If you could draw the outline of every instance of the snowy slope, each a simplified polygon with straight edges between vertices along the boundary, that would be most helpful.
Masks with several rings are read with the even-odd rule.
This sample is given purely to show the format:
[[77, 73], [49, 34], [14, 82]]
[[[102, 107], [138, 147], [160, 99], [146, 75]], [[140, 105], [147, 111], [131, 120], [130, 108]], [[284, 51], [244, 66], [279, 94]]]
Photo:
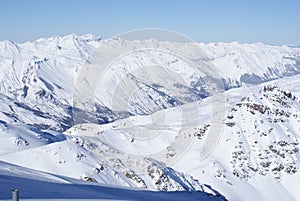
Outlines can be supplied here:
[[[200, 126], [195, 121], [188, 122], [184, 125], [175, 122], [180, 119], [178, 115], [182, 112], [180, 108], [174, 110], [162, 111], [173, 120], [166, 121], [164, 127], [154, 124], [156, 115], [152, 115], [151, 118], [131, 117], [129, 121], [123, 120], [112, 123], [112, 125], [96, 126], [93, 134], [104, 135], [104, 139], [120, 150], [129, 153], [142, 153], [146, 155], [171, 145], [173, 149], [168, 149], [164, 156], [157, 155], [157, 160], [167, 161], [178, 154], [180, 159], [171, 166], [180, 171], [190, 173], [193, 177], [205, 182], [216, 188], [230, 200], [297, 200], [300, 196], [297, 190], [299, 186], [299, 156], [300, 107], [299, 96], [299, 76], [293, 76], [294, 82], [287, 82], [291, 79], [283, 79], [263, 85], [252, 87], [243, 87], [226, 92], [226, 114], [222, 120], [223, 124], [220, 138], [213, 152], [204, 159], [199, 155], [206, 142], [207, 135], [212, 135], [208, 131], [214, 126], [207, 117], [205, 112], [210, 113], [209, 104], [209, 99], [199, 103], [199, 114]], [[182, 150], [172, 143], [173, 137], [181, 133], [168, 134], [175, 126], [185, 127], [198, 127], [198, 129], [191, 129], [189, 133], [184, 133], [186, 137], [194, 138], [193, 145], [185, 154], [177, 153], [176, 149]], [[147, 128], [146, 131], [160, 129], [160, 133], [156, 140], [146, 140], [149, 144], [139, 141], [139, 135], [134, 134], [135, 126]], [[74, 128], [67, 132], [91, 136], [92, 125], [83, 125]], [[189, 111], [184, 113], [193, 116], [194, 107], [191, 107]], [[124, 122], [131, 126], [127, 131]], [[140, 122], [133, 125], [127, 122]], [[283, 86], [283, 90], [276, 86]], [[150, 157], [156, 157], [153, 153]]]
[[[40, 114], [33, 114], [32, 117], [17, 111], [7, 111], [7, 109], [1, 109], [2, 112], [6, 112], [13, 113], [16, 120], [23, 123], [40, 125], [40, 127], [62, 130], [71, 125], [72, 118], [70, 118], [73, 93], [73, 83], [76, 76], [76, 72], [80, 66], [86, 59], [91, 52], [99, 45], [100, 39], [90, 35], [87, 35], [79, 37], [74, 35], [69, 35], [64, 37], [55, 37], [44, 39], [40, 39], [31, 43], [18, 44], [7, 41], [0, 42], [0, 94], [9, 101], [13, 100], [12, 107], [17, 104], [18, 108], [28, 113], [37, 112]], [[34, 120], [31, 118], [39, 118]]]
[[[104, 106], [114, 111], [124, 111], [134, 115], [138, 114], [142, 115], [149, 114], [159, 110], [180, 105], [202, 99], [212, 94], [216, 84], [220, 90], [226, 90], [244, 85], [258, 84], [283, 77], [298, 74], [300, 69], [299, 60], [299, 49], [285, 46], [278, 47], [265, 45], [260, 43], [256, 44], [223, 43], [207, 44], [164, 42], [152, 40], [138, 41], [128, 41], [120, 39], [111, 39], [104, 42], [89, 58], [89, 64], [84, 65], [77, 79], [75, 99], [75, 106], [90, 112], [101, 113], [97, 106]], [[84, 90], [89, 87], [89, 91]], [[81, 115], [81, 119], [86, 118]]]
[[68, 178], [68, 177], [45, 173], [6, 163], [0, 162], [0, 181], [1, 189], [0, 200], [11, 200], [11, 190], [17, 188], [20, 192], [20, 199], [23, 200], [62, 200], [66, 201], [71, 200], [143, 200], [179, 200], [187, 199], [190, 200], [205, 200], [203, 201], [221, 200], [220, 197], [201, 192], [156, 192], [130, 188], [120, 187], [109, 185], [101, 185], [94, 183]]
[[[281, 79], [263, 85], [233, 89], [226, 92], [226, 114], [222, 120], [221, 136], [210, 154], [202, 159], [201, 152], [214, 125], [206, 115], [211, 113], [209, 97], [199, 103], [198, 117], [201, 124], [196, 121], [187, 122], [183, 125], [176, 123], [183, 106], [191, 114], [195, 112], [193, 107], [189, 108], [189, 104], [176, 108], [160, 111], [148, 118], [144, 116], [137, 116], [104, 125], [88, 124], [76, 125], [64, 133], [69, 139], [65, 142], [55, 143], [49, 146], [2, 156], [0, 158], [2, 160], [49, 172], [62, 174], [77, 178], [81, 176], [95, 179], [101, 183], [109, 182], [102, 179], [108, 177], [110, 182], [115, 182], [127, 186], [145, 187], [164, 190], [159, 181], [169, 190], [183, 190], [185, 185], [179, 186], [178, 179], [189, 182], [195, 188], [201, 188], [194, 178], [210, 185], [230, 200], [299, 200], [299, 159], [300, 103], [297, 95], [299, 86], [297, 81], [291, 82], [287, 89], [282, 89], [277, 86], [286, 86], [287, 79]], [[192, 139], [192, 145], [186, 149], [184, 153], [180, 153], [181, 149], [174, 143], [174, 136], [182, 135]], [[150, 132], [160, 131], [153, 139], [144, 141], [134, 131], [138, 126]], [[175, 169], [192, 175], [194, 179], [181, 175], [156, 163], [154, 159], [166, 162]], [[165, 113], [169, 118], [163, 127], [153, 123], [156, 117], [160, 117], [159, 113]], [[172, 147], [162, 154], [157, 155], [153, 153], [167, 147]], [[132, 180], [130, 185], [121, 179], [124, 175]], [[179, 156], [176, 162], [168, 163], [171, 159]], [[300, 76], [294, 76], [293, 80], [298, 80]], [[182, 127], [186, 133], [180, 133]], [[119, 174], [110, 174], [110, 170]], [[135, 121], [135, 125], [127, 123]], [[100, 170], [104, 171], [104, 178]], [[175, 177], [178, 182], [173, 182]], [[87, 163], [89, 167], [83, 166]], [[74, 143], [80, 146], [75, 147]], [[79, 166], [78, 161], [82, 161]], [[29, 155], [32, 159], [28, 160]]]
[[[233, 89], [226, 92], [227, 103], [225, 108], [226, 114], [222, 120], [221, 135], [212, 152], [204, 158], [201, 157], [201, 152], [214, 125], [207, 116], [212, 112], [210, 97], [199, 103], [198, 118], [201, 122], [195, 121], [185, 122], [185, 125], [177, 123], [183, 106], [187, 110], [185, 114], [194, 114], [194, 107], [188, 104], [177, 108], [173, 108], [158, 112], [150, 116], [137, 116], [103, 125], [89, 124], [76, 125], [64, 133], [67, 139], [61, 142], [0, 156], [1, 160], [39, 170], [85, 180], [96, 181], [101, 183], [162, 190], [204, 190], [212, 194], [211, 189], [200, 184], [196, 179], [213, 187], [230, 200], [298, 200], [299, 196], [299, 153], [300, 110], [299, 93], [298, 76], [292, 77], [295, 81], [290, 83], [286, 89], [277, 86], [285, 87], [287, 79], [276, 80], [262, 85]], [[174, 136], [182, 135], [192, 139], [192, 145], [181, 153], [182, 149], [174, 143]], [[158, 129], [161, 131], [152, 139], [144, 140], [134, 132], [137, 127], [144, 128], [150, 135]], [[169, 117], [164, 127], [153, 123], [154, 119], [161, 117], [160, 112]], [[158, 155], [154, 153], [167, 147], [167, 152]], [[163, 161], [170, 165], [174, 170], [166, 167], [157, 161]], [[178, 156], [175, 162], [168, 163]], [[134, 121], [136, 124], [127, 124]], [[182, 132], [181, 127], [187, 132]], [[182, 174], [176, 171], [187, 173]], [[187, 175], [191, 174], [193, 178]]]
[[180, 173], [172, 169], [153, 159], [140, 157], [135, 157], [121, 153], [109, 146], [104, 144], [96, 138], [73, 137], [68, 140], [51, 144], [46, 146], [43, 146], [0, 156], [1, 160], [37, 170], [83, 180], [105, 184], [115, 185], [153, 190], [168, 191], [203, 191], [212, 194], [220, 195], [208, 186], [200, 184], [198, 181], [186, 174]]
[[[81, 193], [90, 192], [93, 198], [103, 199], [117, 187], [107, 188], [97, 184], [79, 189], [86, 184], [73, 179], [79, 179], [109, 185], [165, 191], [201, 191], [205, 193], [179, 194], [167, 194], [139, 191], [129, 192], [128, 200], [135, 200], [145, 196], [151, 200], [160, 198], [164, 199], [181, 200], [186, 196], [197, 199], [206, 193], [222, 198], [219, 192], [230, 200], [299, 200], [299, 152], [300, 110], [299, 96], [300, 49], [286, 46], [271, 46], [260, 43], [254, 44], [225, 43], [197, 44], [188, 44], [150, 40], [142, 41], [128, 41], [121, 39], [105, 40], [91, 35], [45, 38], [22, 44], [5, 41], [0, 42], [0, 160], [23, 166], [19, 167], [1, 162], [0, 173], [7, 189], [15, 185], [15, 181], [26, 180], [29, 186], [25, 190], [31, 193], [30, 185], [49, 185], [39, 181], [54, 182], [53, 189], [59, 190], [64, 180], [71, 181], [72, 186], [64, 187], [68, 193], [70, 188], [78, 190], [78, 195], [55, 197], [53, 192], [42, 191], [50, 198], [84, 198]], [[84, 88], [85, 96], [77, 92], [78, 82], [85, 79], [82, 69], [87, 66], [93, 67], [103, 60], [102, 56], [107, 50], [121, 49], [129, 52], [112, 63], [109, 69], [105, 68], [104, 77], [98, 78], [96, 72], [92, 78], [96, 80], [96, 90]], [[211, 81], [226, 91], [219, 97], [223, 98], [219, 104], [217, 97], [209, 97], [213, 86]], [[104, 189], [107, 194], [97, 194], [96, 189]], [[135, 51], [143, 47], [151, 48], [151, 51]], [[20, 176], [12, 169], [16, 169], [28, 176]], [[193, 61], [195, 65], [190, 66], [186, 60]], [[118, 200], [125, 194], [111, 198]], [[7, 178], [14, 180], [9, 183]], [[184, 59], [178, 57], [178, 52]]]
[[[299, 99], [295, 94], [299, 94], [298, 85], [299, 76], [295, 76], [295, 81], [283, 90], [272, 85], [238, 89], [228, 91], [226, 95], [228, 101], [227, 114], [223, 121], [224, 123], [222, 134], [220, 140], [214, 150], [208, 158], [204, 160], [199, 160], [198, 153], [201, 146], [200, 142], [196, 143], [192, 149], [190, 155], [177, 164], [175, 169], [186, 172], [190, 172], [192, 176], [210, 184], [221, 192], [230, 200], [299, 200], [300, 195], [297, 189], [300, 187], [299, 178], [299, 135], [300, 125], [299, 114], [300, 110]], [[288, 79], [283, 79], [275, 83], [282, 86], [286, 85]], [[193, 158], [194, 162], [192, 165], [186, 166], [185, 164]], [[289, 89], [292, 92], [290, 97]], [[198, 162], [194, 161], [198, 158]]]

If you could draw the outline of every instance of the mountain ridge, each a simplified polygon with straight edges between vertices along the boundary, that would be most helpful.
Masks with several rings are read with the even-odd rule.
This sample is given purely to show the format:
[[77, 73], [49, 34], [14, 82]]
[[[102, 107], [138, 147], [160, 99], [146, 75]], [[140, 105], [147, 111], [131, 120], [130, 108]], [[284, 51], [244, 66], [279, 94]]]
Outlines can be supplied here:
[[[73, 103], [75, 78], [77, 77], [81, 67], [89, 60], [89, 56], [99, 47], [105, 45], [110, 45], [110, 42], [106, 42], [100, 38], [92, 35], [86, 35], [80, 36], [72, 35], [68, 35], [63, 37], [53, 37], [49, 39], [40, 39], [34, 42], [29, 42], [21, 44], [4, 42], [0, 42], [0, 49], [2, 49], [0, 56], [1, 60], [1, 79], [6, 81], [0, 83], [0, 92], [5, 95], [28, 104], [33, 108], [41, 110], [42, 106], [36, 105], [32, 105], [32, 102], [42, 102], [38, 99], [44, 99], [43, 105], [47, 105], [48, 108], [54, 107], [51, 102], [58, 102], [62, 108], [73, 107]], [[203, 53], [209, 61], [209, 65], [213, 66], [219, 74], [219, 78], [223, 85], [225, 90], [235, 87], [250, 84], [258, 84], [266, 81], [296, 74], [300, 72], [299, 55], [300, 50], [283, 46], [282, 47], [265, 45], [260, 43], [256, 44], [240, 44], [235, 42], [233, 43], [213, 43], [207, 44], [199, 43], [196, 45]], [[165, 83], [165, 80], [157, 80], [151, 83], [149, 79], [144, 87], [145, 91], [138, 96], [146, 96], [149, 90], [155, 90], [152, 99], [159, 102], [156, 103], [149, 99], [147, 101], [152, 105], [153, 109], [136, 109], [141, 103], [133, 103], [133, 109], [133, 113], [148, 114], [157, 110], [170, 107], [190, 101], [199, 100], [207, 95], [207, 91], [203, 91], [199, 86], [203, 85], [203, 77], [198, 75], [195, 76], [191, 74], [192, 78], [185, 77], [186, 83], [183, 83], [183, 88], [176, 87], [176, 80], [169, 84], [175, 86], [171, 91], [165, 88], [159, 87], [158, 82]], [[144, 46], [144, 42], [133, 42], [119, 39], [111, 41], [118, 46], [122, 44], [126, 46], [140, 43]], [[169, 68], [173, 67], [178, 68], [183, 64], [176, 62], [167, 64]], [[177, 48], [176, 44], [183, 48], [190, 48], [183, 46], [179, 43], [167, 43], [173, 48]], [[142, 59], [146, 61], [158, 55], [144, 55]], [[113, 109], [106, 105], [99, 103], [99, 112], [103, 107], [109, 110]], [[68, 109], [63, 109], [65, 118], [69, 118]], [[122, 106], [120, 112], [132, 112]], [[3, 49], [4, 43], [8, 43], [10, 48]], [[118, 114], [112, 115], [112, 119], [118, 119]], [[261, 70], [253, 70], [256, 66], [260, 66]], [[140, 85], [136, 79], [132, 85]], [[140, 66], [135, 62], [129, 65]], [[164, 42], [154, 41], [156, 45]], [[151, 64], [160, 64], [163, 60]], [[166, 94], [162, 96], [160, 93], [162, 91]], [[262, 52], [261, 56], [255, 52]], [[178, 70], [174, 73], [183, 73]], [[10, 80], [4, 80], [10, 76]], [[193, 93], [193, 99], [189, 96]], [[26, 97], [25, 94], [32, 94]], [[178, 93], [182, 94], [180, 98]], [[267, 56], [274, 54], [274, 56]]]

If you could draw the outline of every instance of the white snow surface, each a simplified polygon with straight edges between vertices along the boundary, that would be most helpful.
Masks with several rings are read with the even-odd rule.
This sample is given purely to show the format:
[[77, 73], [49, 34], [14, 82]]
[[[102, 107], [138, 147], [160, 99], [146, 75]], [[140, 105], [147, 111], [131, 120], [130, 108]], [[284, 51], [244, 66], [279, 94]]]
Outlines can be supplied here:
[[59, 201], [84, 200], [141, 200], [165, 200], [163, 201], [172, 200], [181, 200], [185, 199], [192, 200], [203, 200], [207, 201], [220, 200], [220, 198], [212, 196], [203, 192], [157, 192], [133, 188], [129, 188], [111, 185], [106, 185], [82, 181], [62, 176], [51, 174], [30, 169], [3, 162], [0, 162], [0, 171], [1, 191], [0, 200], [11, 200], [11, 190], [17, 188], [19, 191], [20, 200], [33, 201], [37, 200], [42, 201], [48, 201], [52, 200]]
[[[11, 190], [16, 188], [20, 189], [22, 200], [182, 200], [222, 200], [226, 199], [235, 201], [270, 200], [299, 200], [300, 175], [299, 171], [300, 95], [300, 49], [286, 46], [272, 46], [259, 43], [255, 44], [225, 43], [196, 44], [201, 51], [201, 57], [197, 57], [196, 50], [188, 44], [154, 41], [130, 41], [115, 39], [105, 41], [92, 35], [69, 35], [62, 37], [51, 37], [21, 44], [5, 41], [0, 42], [0, 199], [9, 200]], [[222, 83], [225, 90], [221, 97], [226, 101], [222, 106], [216, 98], [210, 97], [206, 90], [209, 86], [204, 72], [183, 62], [172, 54], [159, 55], [159, 48], [149, 54], [134, 52], [116, 61], [106, 73], [106, 79], [100, 80], [93, 100], [96, 104], [85, 107], [88, 102], [82, 102], [82, 106], [75, 108], [73, 102], [76, 80], [80, 74], [82, 67], [92, 61], [91, 54], [107, 47], [121, 47], [131, 50], [137, 49], [142, 46], [181, 49], [185, 56], [208, 64], [219, 74], [214, 77]], [[90, 117], [96, 114], [101, 125], [84, 118], [81, 124], [74, 125], [72, 110], [91, 109], [83, 117]], [[155, 66], [156, 71], [146, 68], [135, 70], [144, 66]], [[162, 63], [166, 66], [162, 71], [158, 66]], [[123, 75], [124, 80], [119, 84]]]

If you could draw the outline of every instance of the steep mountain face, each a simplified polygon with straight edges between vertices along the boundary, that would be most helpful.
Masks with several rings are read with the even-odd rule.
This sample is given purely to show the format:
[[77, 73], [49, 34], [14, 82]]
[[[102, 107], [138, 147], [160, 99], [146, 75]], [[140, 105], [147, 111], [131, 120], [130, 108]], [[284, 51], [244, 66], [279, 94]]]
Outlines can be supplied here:
[[[14, 117], [10, 122], [20, 122], [36, 126], [41, 129], [63, 130], [69, 127], [72, 123], [71, 112], [73, 92], [73, 84], [76, 77], [76, 72], [80, 66], [88, 56], [97, 46], [100, 42], [100, 39], [90, 35], [80, 37], [73, 35], [62, 37], [56, 37], [45, 39], [40, 39], [31, 43], [18, 44], [7, 41], [0, 42], [0, 81], [0, 92], [2, 97], [10, 102], [7, 106], [13, 109], [18, 108], [17, 110], [26, 111], [26, 116], [20, 112], [2, 109], [1, 112], [12, 113]], [[37, 118], [39, 120], [31, 120]]]
[[[209, 122], [202, 122], [203, 124], [195, 135], [198, 139], [190, 150], [190, 156], [183, 157], [182, 161], [176, 164], [175, 169], [186, 172], [190, 172], [194, 177], [209, 184], [214, 183], [214, 187], [223, 193], [227, 191], [224, 195], [230, 200], [248, 200], [247, 195], [250, 199], [267, 200], [298, 200], [299, 194], [297, 190], [299, 177], [299, 141], [300, 121], [299, 116], [300, 108], [298, 84], [299, 76], [294, 76], [292, 82], [287, 85], [288, 79], [284, 79], [258, 86], [246, 88], [244, 87], [236, 89], [230, 90], [226, 93], [227, 100], [226, 115], [222, 121], [223, 125], [220, 139], [211, 154], [204, 160], [199, 159], [199, 148], [205, 143], [206, 135], [210, 135], [209, 130], [215, 127]], [[192, 165], [186, 166], [186, 163], [193, 158], [198, 158]], [[240, 192], [233, 193], [234, 189]], [[250, 194], [254, 193], [257, 197]]]
[[[128, 41], [121, 39], [104, 40], [91, 35], [78, 36], [70, 35], [63, 37], [55, 37], [19, 44], [6, 41], [0, 42], [0, 160], [37, 170], [92, 182], [167, 191], [202, 191], [218, 199], [241, 200], [297, 200], [300, 196], [298, 191], [300, 176], [299, 170], [300, 106], [299, 98], [300, 48], [282, 47], [260, 44], [219, 43], [203, 44], [187, 44], [149, 40], [143, 41]], [[83, 74], [86, 66], [88, 70], [102, 63], [106, 54], [115, 54], [113, 50], [120, 49], [131, 53], [122, 55], [112, 62], [89, 74]], [[214, 83], [218, 85], [225, 103], [219, 104], [217, 98], [210, 97]], [[78, 83], [82, 82], [83, 90], [78, 92]], [[91, 83], [95, 85], [93, 90], [87, 87]], [[139, 51], [143, 47], [147, 47], [147, 51]]]
[[[271, 174], [277, 179], [280, 179], [281, 173], [294, 174], [298, 171], [297, 158], [299, 150], [299, 136], [297, 133], [300, 128], [300, 110], [299, 99], [289, 91], [285, 91], [273, 85], [264, 86], [262, 90], [258, 92], [258, 96], [254, 97], [244, 96], [239, 103], [236, 103], [236, 107], [231, 108], [231, 114], [227, 118], [226, 126], [235, 127], [235, 123], [243, 129], [237, 128], [235, 135], [241, 136], [242, 131], [244, 135], [252, 137], [252, 141], [248, 140], [248, 148], [242, 145], [244, 142], [240, 141], [236, 151], [232, 153], [232, 161], [233, 173], [237, 176], [246, 179], [250, 177], [253, 172], [257, 172], [262, 175]], [[243, 116], [248, 113], [252, 114], [252, 118], [247, 116], [247, 118], [243, 117]], [[249, 158], [253, 160], [245, 162], [244, 162], [242, 158]], [[250, 152], [250, 156], [244, 155]], [[230, 129], [231, 131], [236, 129]]]

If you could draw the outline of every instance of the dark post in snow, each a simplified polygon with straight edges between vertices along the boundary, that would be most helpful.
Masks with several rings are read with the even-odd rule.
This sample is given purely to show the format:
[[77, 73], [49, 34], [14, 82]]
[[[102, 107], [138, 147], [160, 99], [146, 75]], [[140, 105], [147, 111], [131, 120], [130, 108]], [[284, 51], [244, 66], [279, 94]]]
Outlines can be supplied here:
[[13, 189], [15, 190], [12, 190], [12, 201], [19, 201], [19, 191], [17, 189]]

